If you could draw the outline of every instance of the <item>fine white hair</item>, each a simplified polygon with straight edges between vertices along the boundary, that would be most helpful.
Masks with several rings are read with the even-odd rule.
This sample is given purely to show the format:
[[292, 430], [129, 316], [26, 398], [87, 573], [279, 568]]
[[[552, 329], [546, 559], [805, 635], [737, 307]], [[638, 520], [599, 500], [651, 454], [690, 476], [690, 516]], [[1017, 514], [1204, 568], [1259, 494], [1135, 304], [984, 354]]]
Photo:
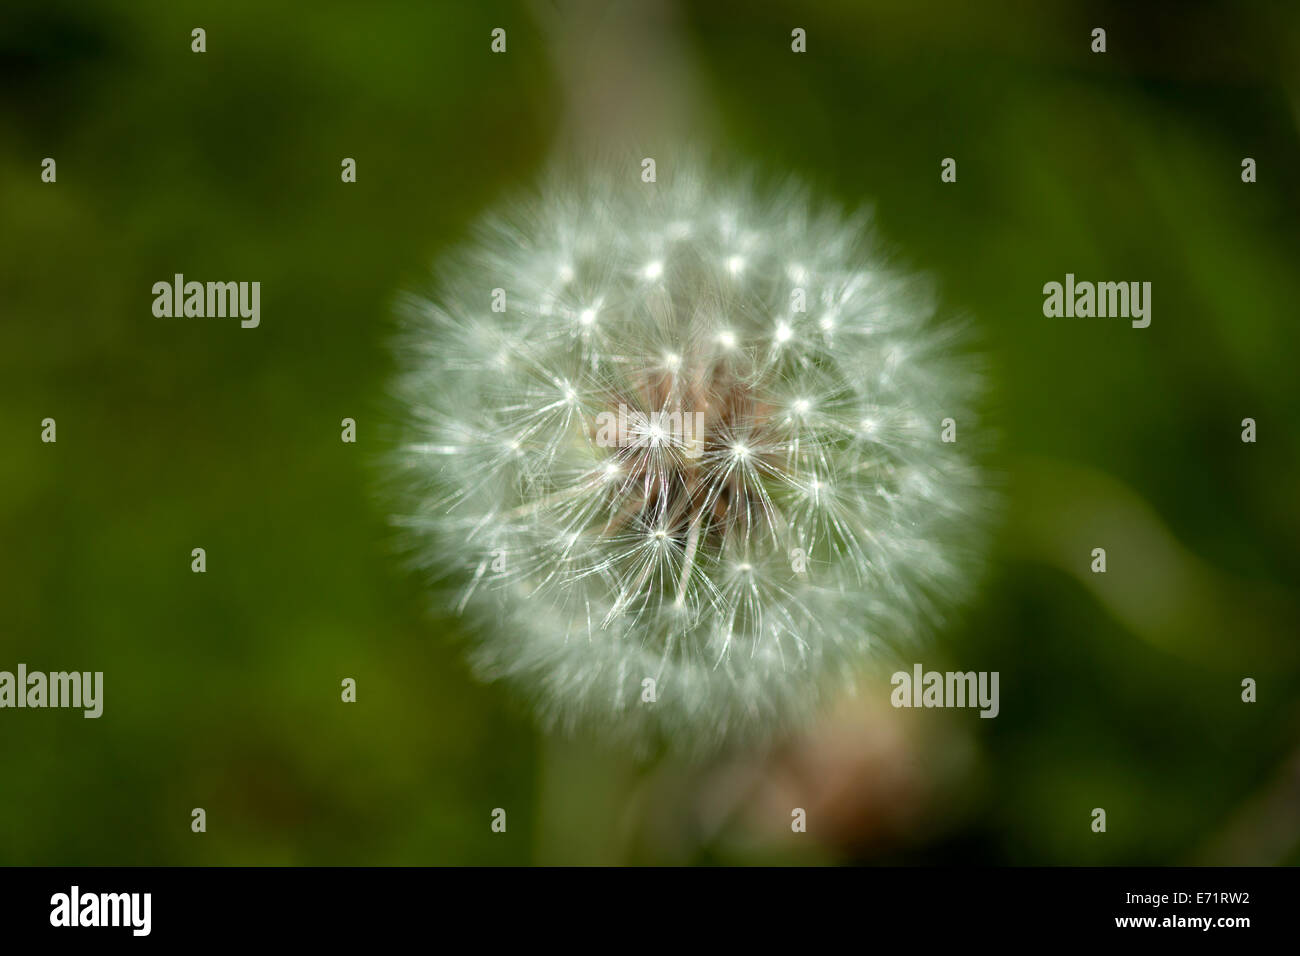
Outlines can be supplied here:
[[[808, 718], [832, 688], [851, 687], [866, 663], [919, 641], [969, 586], [987, 497], [972, 455], [981, 378], [935, 310], [925, 282], [888, 266], [869, 234], [867, 217], [815, 204], [800, 186], [756, 187], [749, 178], [718, 180], [692, 161], [643, 183], [636, 162], [625, 173], [553, 179], [541, 193], [508, 201], [481, 222], [472, 240], [443, 260], [430, 297], [408, 297], [398, 391], [409, 429], [396, 459], [408, 491], [402, 525], [417, 565], [457, 582], [456, 609], [476, 615], [474, 663], [484, 678], [506, 678], [530, 694], [547, 723], [570, 729], [583, 723], [643, 744], [662, 739], [698, 751], [741, 737], [764, 737]], [[612, 442], [606, 429], [622, 409], [629, 428]]]

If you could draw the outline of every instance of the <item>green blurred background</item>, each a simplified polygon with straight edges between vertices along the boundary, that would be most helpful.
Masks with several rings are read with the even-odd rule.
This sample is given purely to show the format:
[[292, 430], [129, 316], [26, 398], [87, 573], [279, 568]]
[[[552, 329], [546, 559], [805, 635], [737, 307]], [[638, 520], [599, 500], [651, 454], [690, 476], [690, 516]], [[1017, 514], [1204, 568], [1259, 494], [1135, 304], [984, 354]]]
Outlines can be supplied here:
[[[938, 278], [946, 310], [971, 315], [989, 357], [999, 446], [990, 469], [1008, 504], [978, 601], [917, 657], [927, 668], [1000, 671], [1001, 715], [889, 709], [887, 677], [800, 740], [688, 766], [667, 755], [642, 761], [536, 732], [523, 702], [469, 677], [458, 627], [394, 553], [378, 460], [390, 441], [391, 305], [498, 195], [528, 184], [565, 145], [562, 71], [549, 50], [556, 26], [581, 41], [584, 25], [562, 5], [408, 2], [281, 4], [8, 0], [0, 17], [0, 669], [105, 671], [105, 716], [87, 721], [74, 711], [0, 710], [0, 862], [11, 864], [662, 863], [1300, 863], [1300, 528], [1296, 305], [1300, 300], [1300, 6], [1279, 4], [970, 4], [959, 2], [689, 3], [668, 21], [688, 60], [715, 154], [797, 174], [852, 205], [868, 202], [905, 261]], [[151, 285], [174, 275], [262, 282], [262, 324], [153, 318]], [[1083, 279], [1152, 281], [1152, 324], [1043, 317], [1041, 286], [1069, 272]], [[1108, 574], [1088, 573], [1091, 547], [1108, 548]], [[790, 808], [809, 810], [809, 833], [790, 833]], [[341, 418], [358, 419], [358, 445], [339, 441]], [[493, 27], [508, 29], [508, 53], [488, 52]], [[1089, 53], [1094, 26], [1108, 29], [1108, 53]], [[940, 183], [939, 161], [957, 158], [958, 182]], [[793, 27], [807, 29], [808, 54], [789, 52]], [[358, 182], [339, 182], [343, 156], [357, 158]], [[58, 444], [40, 443], [42, 418], [57, 419]], [[1258, 443], [1240, 442], [1242, 418], [1258, 420]], [[358, 703], [340, 702], [342, 678], [358, 680]], [[207, 574], [190, 573], [193, 547], [207, 549]], [[190, 52], [191, 28], [207, 30], [207, 53]], [[191, 808], [207, 810], [207, 833], [190, 832]], [[45, 156], [57, 159], [58, 183], [39, 181]], [[1244, 156], [1258, 161], [1258, 183], [1240, 181]], [[1242, 678], [1258, 681], [1258, 703], [1241, 702]], [[1107, 809], [1107, 833], [1091, 832], [1092, 808]], [[489, 829], [495, 807], [508, 810], [506, 834]]]

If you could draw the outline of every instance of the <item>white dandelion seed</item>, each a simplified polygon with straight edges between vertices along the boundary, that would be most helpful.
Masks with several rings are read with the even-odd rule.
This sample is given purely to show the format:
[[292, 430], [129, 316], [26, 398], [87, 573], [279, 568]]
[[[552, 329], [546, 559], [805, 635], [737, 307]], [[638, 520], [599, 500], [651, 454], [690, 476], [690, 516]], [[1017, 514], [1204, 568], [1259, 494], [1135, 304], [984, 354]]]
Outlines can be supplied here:
[[[437, 573], [462, 568], [469, 583], [455, 603], [482, 618], [474, 661], [483, 677], [508, 679], [531, 693], [547, 722], [569, 729], [585, 722], [641, 743], [661, 738], [697, 750], [741, 737], [764, 737], [811, 717], [831, 690], [850, 686], [872, 659], [923, 638], [970, 584], [986, 497], [965, 445], [940, 442], [941, 420], [963, 421], [963, 442], [978, 434], [971, 405], [980, 386], [917, 281], [889, 271], [864, 235], [863, 221], [815, 209], [801, 190], [786, 186], [765, 200], [754, 187], [726, 189], [692, 166], [648, 188], [631, 177], [599, 177], [509, 205], [442, 269], [435, 299], [413, 299], [400, 354], [409, 436], [397, 460], [409, 478], [411, 509], [403, 518], [420, 565]], [[620, 441], [603, 441], [600, 429], [623, 409]], [[491, 313], [489, 289], [508, 290], [508, 311]], [[796, 287], [816, 309], [791, 312]]]

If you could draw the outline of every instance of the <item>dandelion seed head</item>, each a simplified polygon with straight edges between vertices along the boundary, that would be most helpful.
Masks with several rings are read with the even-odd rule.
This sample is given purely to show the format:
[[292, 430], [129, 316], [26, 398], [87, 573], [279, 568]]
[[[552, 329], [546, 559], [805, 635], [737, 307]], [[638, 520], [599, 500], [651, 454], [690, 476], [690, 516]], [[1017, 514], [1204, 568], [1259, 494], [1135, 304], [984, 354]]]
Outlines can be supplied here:
[[[741, 738], [764, 738], [808, 720], [830, 694], [852, 687], [870, 666], [927, 637], [970, 586], [988, 502], [979, 470], [965, 448], [980, 433], [973, 406], [982, 384], [935, 313], [923, 280], [887, 268], [861, 218], [848, 218], [793, 186], [766, 191], [720, 182], [690, 164], [649, 187], [636, 177], [595, 175], [580, 184], [556, 183], [539, 197], [514, 200], [483, 221], [475, 240], [443, 262], [433, 295], [412, 299], [399, 353], [408, 435], [394, 461], [407, 479], [406, 513], [399, 517], [420, 567], [454, 577], [463, 590], [452, 603], [477, 619], [474, 664], [484, 678], [507, 680], [531, 695], [548, 725], [593, 725], [617, 739], [664, 740], [696, 751]], [[960, 420], [964, 444], [940, 442], [940, 421]], [[489, 311], [489, 291], [507, 290], [506, 312]], [[815, 306], [807, 316], [791, 310], [796, 288]], [[654, 702], [642, 700], [646, 680], [655, 683]]]

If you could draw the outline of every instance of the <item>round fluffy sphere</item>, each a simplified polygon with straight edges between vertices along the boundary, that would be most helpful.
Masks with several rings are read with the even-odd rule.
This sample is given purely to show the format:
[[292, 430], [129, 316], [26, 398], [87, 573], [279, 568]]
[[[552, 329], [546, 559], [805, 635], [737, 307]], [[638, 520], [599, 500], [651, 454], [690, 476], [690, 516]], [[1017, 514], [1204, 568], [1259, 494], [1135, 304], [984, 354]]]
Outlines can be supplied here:
[[886, 267], [864, 232], [864, 219], [813, 206], [804, 190], [788, 185], [770, 191], [712, 181], [696, 167], [644, 184], [634, 163], [628, 175], [554, 184], [541, 196], [507, 203], [440, 270], [434, 298], [409, 300], [400, 391], [411, 430], [398, 461], [409, 472], [412, 506], [402, 518], [421, 566], [438, 572], [463, 569], [457, 609], [478, 611], [476, 665], [483, 676], [508, 678], [529, 691], [550, 723], [588, 723], [644, 743], [661, 737], [694, 750], [748, 734], [766, 735], [809, 716], [831, 688], [851, 685], [875, 650], [905, 646], [935, 624], [937, 612], [969, 585], [972, 536], [983, 502], [978, 473], [962, 449], [977, 429], [971, 405], [979, 379], [956, 354], [922, 287]]

